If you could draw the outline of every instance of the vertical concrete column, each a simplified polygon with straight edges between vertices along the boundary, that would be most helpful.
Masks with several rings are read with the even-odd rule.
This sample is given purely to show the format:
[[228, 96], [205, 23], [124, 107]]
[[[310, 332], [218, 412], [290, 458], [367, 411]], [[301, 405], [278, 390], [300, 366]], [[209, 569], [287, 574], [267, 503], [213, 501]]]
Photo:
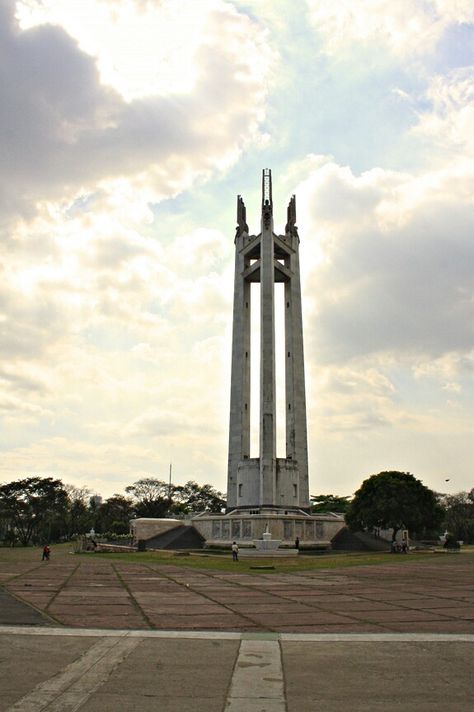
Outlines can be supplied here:
[[[288, 458], [296, 460], [295, 425], [294, 386], [294, 360], [293, 337], [292, 282], [289, 279], [285, 284], [284, 288], [285, 306], [285, 396], [286, 420], [286, 458]], [[291, 270], [291, 257], [286, 257], [286, 266]]]
[[292, 273], [291, 279], [285, 283], [285, 332], [286, 354], [286, 458], [296, 460], [298, 466], [299, 479], [298, 490], [298, 503], [300, 507], [309, 508], [309, 502], [307, 428], [304, 365], [303, 334], [299, 255], [299, 237], [295, 234], [291, 236], [292, 244], [292, 253], [287, 259], [287, 265]]
[[263, 187], [260, 278], [261, 288], [261, 326], [260, 401], [260, 505], [271, 505], [275, 503], [276, 494], [275, 490], [276, 470], [276, 428], [275, 341], [274, 286], [274, 251], [271, 182], [271, 172], [266, 168], [263, 174]]
[[228, 474], [227, 508], [231, 509], [237, 506], [238, 501], [237, 482], [237, 472], [239, 463], [242, 459], [250, 457], [250, 334], [251, 294], [250, 285], [242, 276], [247, 264], [242, 252], [247, 233], [237, 235], [236, 242], [234, 286], [233, 323], [231, 379], [230, 419], [229, 428]]

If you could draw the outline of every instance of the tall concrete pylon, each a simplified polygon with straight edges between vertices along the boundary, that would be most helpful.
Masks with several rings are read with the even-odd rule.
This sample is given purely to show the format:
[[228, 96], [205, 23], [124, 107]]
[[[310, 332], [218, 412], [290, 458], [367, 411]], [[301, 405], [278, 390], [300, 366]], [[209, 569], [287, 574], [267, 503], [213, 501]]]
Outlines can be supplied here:
[[[296, 223], [296, 209], [295, 196], [290, 199], [284, 236], [273, 233], [273, 211], [271, 171], [264, 168], [262, 178], [261, 232], [257, 235], [249, 235], [246, 219], [246, 208], [240, 195], [237, 199], [237, 225], [235, 241], [235, 268], [228, 470], [227, 510], [276, 511], [309, 510], [308, 459], [301, 294], [299, 258], [299, 239]], [[283, 281], [285, 294], [285, 382], [286, 458], [276, 458], [275, 302], [275, 285]], [[258, 458], [250, 458], [251, 308], [251, 286], [253, 282], [260, 283], [260, 429]]]

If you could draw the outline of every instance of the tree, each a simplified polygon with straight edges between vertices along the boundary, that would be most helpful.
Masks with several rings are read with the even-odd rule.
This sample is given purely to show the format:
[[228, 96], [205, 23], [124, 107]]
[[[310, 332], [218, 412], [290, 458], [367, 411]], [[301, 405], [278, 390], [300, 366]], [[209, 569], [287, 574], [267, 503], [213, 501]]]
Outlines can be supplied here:
[[13, 546], [16, 541], [16, 536], [11, 524], [11, 518], [2, 501], [0, 499], [0, 540]]
[[116, 534], [125, 534], [129, 532], [130, 528], [130, 521], [134, 515], [134, 509], [131, 499], [118, 494], [115, 494], [100, 505], [97, 510], [96, 514], [95, 527], [98, 532], [112, 532]]
[[126, 487], [125, 491], [131, 495], [134, 501], [134, 506], [135, 512], [138, 517], [150, 517], [161, 518], [168, 512], [170, 505], [173, 488], [163, 481], [151, 478], [143, 478], [131, 485]]
[[355, 494], [346, 516], [346, 521], [351, 529], [357, 531], [379, 527], [387, 529], [393, 529], [392, 538], [394, 541], [397, 533], [402, 527], [420, 534], [426, 529], [434, 529], [440, 525], [443, 517], [443, 511], [436, 499], [435, 494], [411, 474], [397, 471], [386, 471], [372, 476], [365, 480]]
[[173, 498], [173, 508], [174, 512], [192, 513], [201, 511], [220, 512], [226, 505], [223, 494], [209, 484], [199, 485], [197, 482], [189, 480], [185, 485], [174, 487]]
[[327, 495], [319, 495], [311, 496], [311, 513], [326, 513], [330, 512], [339, 513], [346, 513], [350, 505], [349, 496], [340, 496], [329, 494]]
[[468, 492], [461, 492], [451, 495], [440, 495], [440, 503], [444, 510], [444, 518], [443, 525], [446, 530], [451, 533], [455, 540], [460, 540], [466, 543], [474, 543], [474, 489]]
[[2, 512], [2, 516], [8, 520], [10, 530], [14, 531], [19, 541], [26, 547], [32, 540], [36, 540], [40, 537], [51, 540], [55, 529], [64, 520], [68, 506], [68, 496], [61, 480], [48, 477], [44, 478], [36, 476], [8, 483], [0, 486], [0, 508]]
[[68, 508], [66, 520], [67, 538], [69, 539], [78, 534], [83, 534], [91, 529], [93, 522], [93, 512], [89, 509], [90, 491], [87, 487], [79, 487], [69, 484], [65, 484], [64, 487], [68, 496]]

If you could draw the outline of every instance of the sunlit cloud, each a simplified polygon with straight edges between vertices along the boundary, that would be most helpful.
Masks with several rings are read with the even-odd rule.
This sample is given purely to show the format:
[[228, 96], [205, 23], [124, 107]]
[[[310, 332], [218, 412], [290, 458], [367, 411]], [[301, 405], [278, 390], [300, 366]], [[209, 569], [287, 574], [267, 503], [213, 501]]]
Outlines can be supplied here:
[[[240, 65], [242, 73], [265, 73], [266, 59], [254, 51], [255, 29], [247, 16], [238, 13], [228, 4], [219, 0], [183, 0], [178, 3], [168, 0], [157, 3], [140, 0], [84, 0], [68, 2], [61, 0], [22, 0], [16, 5], [20, 28], [27, 29], [48, 23], [63, 27], [78, 43], [79, 48], [96, 59], [101, 83], [115, 89], [127, 101], [159, 94], [190, 94], [195, 87], [202, 69], [199, 58], [200, 49], [225, 42], [241, 52]], [[264, 56], [267, 50], [260, 39], [261, 48]]]
[[474, 67], [464, 67], [452, 71], [443, 76], [437, 75], [431, 79], [427, 93], [427, 97], [431, 105], [431, 109], [419, 113], [419, 121], [412, 131], [414, 135], [430, 140], [439, 152], [441, 151], [445, 160], [467, 162], [472, 160], [474, 156], [474, 140], [472, 128], [474, 121]]
[[[221, 1], [205, 3], [200, 16], [207, 29], [194, 35], [196, 48], [191, 71], [197, 76], [187, 91], [166, 89], [146, 83], [150, 90], [125, 97], [117, 87], [103, 82], [96, 55], [82, 49], [68, 23], [86, 36], [94, 13], [89, 5], [97, 6], [97, 43], [113, 64], [117, 60], [117, 76], [121, 76], [120, 58], [127, 56], [120, 43], [109, 48], [107, 37], [114, 38], [114, 25], [129, 29], [128, 13], [148, 24], [150, 14], [169, 36], [175, 37], [182, 24], [182, 11], [177, 19], [177, 3], [150, 4], [123, 2], [73, 3], [55, 2], [17, 3], [21, 25], [17, 28], [10, 3], [0, 5], [4, 51], [3, 110], [0, 114], [1, 146], [8, 160], [0, 174], [0, 184], [4, 189], [4, 210], [20, 211], [28, 218], [38, 201], [74, 199], [76, 209], [90, 210], [102, 203], [112, 210], [126, 207], [135, 219], [151, 219], [146, 205], [174, 196], [190, 187], [197, 178], [209, 178], [215, 170], [224, 170], [235, 162], [243, 149], [259, 139], [267, 86], [265, 80], [275, 56], [265, 43], [265, 33], [256, 23]], [[152, 48], [144, 43], [142, 59], [145, 63]], [[202, 4], [189, 3], [192, 17]], [[141, 35], [131, 32], [129, 36], [139, 43]], [[186, 62], [182, 65], [183, 75], [189, 76]], [[177, 31], [165, 30], [169, 22]], [[106, 22], [110, 12], [114, 18]]]
[[356, 4], [350, 0], [340, 0], [336, 3], [329, 4], [323, 0], [307, 0], [311, 21], [314, 27], [323, 38], [325, 51], [331, 54], [350, 52], [351, 45], [355, 44], [372, 49], [382, 47], [399, 56], [417, 56], [434, 50], [437, 42], [450, 24], [457, 23], [469, 23], [474, 21], [474, 10], [470, 0], [461, 0], [453, 2], [446, 0], [430, 0], [420, 3], [415, 0], [405, 0], [396, 3], [389, 0], [365, 0]]

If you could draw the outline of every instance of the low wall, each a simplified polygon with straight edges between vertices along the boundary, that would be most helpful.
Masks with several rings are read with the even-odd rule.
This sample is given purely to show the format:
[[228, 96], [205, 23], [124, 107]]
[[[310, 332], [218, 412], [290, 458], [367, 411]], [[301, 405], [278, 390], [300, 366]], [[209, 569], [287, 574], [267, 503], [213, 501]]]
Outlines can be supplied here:
[[136, 547], [132, 546], [121, 545], [111, 544], [106, 544], [98, 543], [97, 546], [96, 551], [99, 552], [125, 553], [136, 553]]
[[178, 519], [162, 518], [138, 518], [131, 521], [130, 525], [134, 541], [142, 540], [146, 540], [162, 534], [183, 524], [184, 522]]

